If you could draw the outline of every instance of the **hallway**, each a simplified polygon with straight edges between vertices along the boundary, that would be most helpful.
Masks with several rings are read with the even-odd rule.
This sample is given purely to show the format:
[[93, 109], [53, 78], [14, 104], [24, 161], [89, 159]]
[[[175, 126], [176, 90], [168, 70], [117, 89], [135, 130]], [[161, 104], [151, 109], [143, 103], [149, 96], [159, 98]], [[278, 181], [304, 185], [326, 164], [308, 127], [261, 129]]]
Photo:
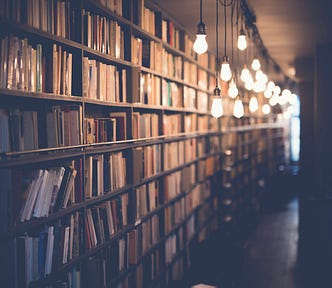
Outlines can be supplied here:
[[187, 276], [186, 282], [188, 287], [195, 284], [200, 283], [216, 286], [220, 288], [302, 288], [297, 280], [296, 272], [298, 230], [298, 200], [294, 199], [283, 207], [270, 212], [262, 214], [259, 222], [247, 239], [237, 243], [232, 239], [217, 236], [202, 244], [197, 254], [193, 255], [193, 265]]

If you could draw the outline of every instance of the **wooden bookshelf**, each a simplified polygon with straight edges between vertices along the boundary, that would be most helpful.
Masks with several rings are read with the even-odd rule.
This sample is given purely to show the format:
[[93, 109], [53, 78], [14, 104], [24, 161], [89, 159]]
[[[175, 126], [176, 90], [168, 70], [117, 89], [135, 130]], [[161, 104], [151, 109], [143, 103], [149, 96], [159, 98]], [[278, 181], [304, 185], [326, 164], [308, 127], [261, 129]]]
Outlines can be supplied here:
[[284, 130], [281, 124], [261, 115], [251, 115], [238, 120], [231, 116], [233, 100], [224, 99], [226, 115], [217, 120], [209, 115], [214, 84], [215, 61], [212, 52], [198, 57], [192, 50], [192, 37], [174, 19], [149, 0], [79, 0], [44, 0], [27, 2], [23, 0], [3, 0], [4, 8], [0, 12], [0, 23], [4, 28], [0, 33], [0, 94], [3, 100], [0, 105], [0, 175], [1, 182], [0, 211], [0, 248], [4, 279], [0, 279], [4, 287], [91, 287], [115, 286], [120, 287], [166, 287], [181, 277], [190, 264], [190, 249], [226, 225], [245, 221], [247, 211], [255, 210], [267, 178], [285, 161]]

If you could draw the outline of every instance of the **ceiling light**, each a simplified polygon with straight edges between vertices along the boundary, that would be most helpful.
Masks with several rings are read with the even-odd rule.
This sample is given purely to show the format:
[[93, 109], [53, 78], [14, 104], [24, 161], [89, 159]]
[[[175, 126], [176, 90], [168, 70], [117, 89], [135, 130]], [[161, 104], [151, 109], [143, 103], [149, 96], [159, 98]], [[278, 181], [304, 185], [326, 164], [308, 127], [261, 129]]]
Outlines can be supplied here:
[[249, 110], [252, 112], [254, 112], [258, 110], [258, 101], [256, 96], [252, 96], [250, 99], [249, 104]]
[[202, 54], [206, 52], [208, 48], [208, 44], [206, 40], [206, 34], [205, 25], [202, 20], [202, 0], [200, 0], [200, 21], [197, 26], [196, 40], [195, 41], [193, 47], [194, 51], [198, 54]]
[[252, 64], [251, 66], [254, 71], [256, 71], [260, 69], [261, 65], [259, 59], [255, 58], [254, 60], [253, 58]]
[[246, 49], [247, 47], [246, 35], [245, 34], [243, 29], [241, 29], [239, 34], [237, 43], [238, 47], [238, 49], [242, 51]]
[[[216, 76], [216, 86], [213, 92], [214, 96], [213, 97], [211, 108], [211, 115], [216, 118], [222, 117], [223, 113], [223, 109], [222, 102], [221, 93], [220, 89], [218, 85], [218, 65], [216, 65], [216, 72], [215, 70]], [[216, 0], [216, 30], [215, 28], [216, 36], [216, 63], [219, 63], [219, 58], [218, 39], [218, 4], [219, 0]]]
[[223, 4], [224, 8], [224, 48], [224, 54], [222, 63], [221, 68], [220, 76], [223, 81], [228, 81], [231, 79], [232, 75], [229, 62], [229, 57], [227, 56], [226, 55], [227, 34], [226, 17], [227, 16], [226, 11], [226, 3]]
[[238, 89], [235, 82], [233, 78], [232, 79], [229, 84], [228, 93], [228, 94], [231, 98], [235, 98], [238, 94]]
[[270, 113], [271, 109], [269, 104], [264, 104], [262, 108], [262, 112], [266, 115]]
[[233, 110], [233, 115], [237, 118], [241, 118], [244, 114], [244, 109], [243, 104], [241, 99], [237, 99], [236, 101], [235, 99]]

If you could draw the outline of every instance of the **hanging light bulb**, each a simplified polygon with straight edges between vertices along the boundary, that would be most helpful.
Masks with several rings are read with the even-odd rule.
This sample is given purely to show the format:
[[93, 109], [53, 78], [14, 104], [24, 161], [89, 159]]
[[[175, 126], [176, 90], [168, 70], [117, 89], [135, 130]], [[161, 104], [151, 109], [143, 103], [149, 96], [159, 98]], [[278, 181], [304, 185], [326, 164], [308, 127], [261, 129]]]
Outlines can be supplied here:
[[246, 65], [244, 65], [244, 67], [241, 72], [240, 78], [243, 82], [247, 82], [250, 76], [250, 72]]
[[223, 111], [222, 100], [220, 94], [221, 94], [220, 89], [217, 85], [216, 88], [214, 90], [214, 96], [212, 102], [211, 111], [211, 115], [216, 118], [218, 118], [222, 116], [223, 115]]
[[221, 67], [220, 78], [224, 81], [229, 81], [231, 79], [232, 75], [230, 67], [229, 60], [227, 56], [225, 56], [224, 55], [223, 60]]
[[249, 109], [252, 113], [258, 110], [258, 101], [256, 96], [252, 96], [250, 99], [249, 104]]
[[245, 88], [250, 91], [254, 88], [254, 82], [252, 77], [250, 73], [248, 79], [245, 83]]
[[196, 40], [195, 41], [193, 45], [193, 48], [196, 53], [200, 55], [206, 52], [208, 48], [208, 44], [206, 40], [206, 28], [204, 23], [202, 20], [202, 0], [200, 0], [200, 21], [197, 26]]
[[277, 85], [276, 85], [273, 90], [274, 93], [278, 95], [280, 94], [281, 90], [281, 88]]
[[247, 47], [246, 35], [245, 34], [243, 29], [241, 29], [239, 33], [237, 44], [238, 45], [238, 49], [242, 51], [246, 49]]
[[256, 71], [260, 69], [261, 65], [259, 59], [255, 58], [254, 60], [253, 58], [252, 64], [251, 66], [254, 71]]
[[272, 94], [273, 93], [271, 89], [268, 88], [270, 87], [267, 87], [264, 92], [265, 99], [266, 98], [271, 98]]
[[238, 90], [236, 84], [234, 80], [234, 78], [232, 78], [229, 84], [228, 93], [228, 94], [231, 98], [235, 98], [238, 94]]
[[[220, 89], [218, 85], [218, 68], [216, 65], [216, 73], [215, 78], [216, 82], [216, 86], [213, 92], [214, 96], [213, 97], [211, 108], [211, 115], [216, 118], [217, 118], [221, 117], [223, 113], [223, 109]], [[216, 0], [216, 25], [215, 29], [216, 33], [216, 62], [219, 66], [219, 59], [218, 40], [218, 4], [219, 0]]]
[[264, 104], [262, 108], [262, 112], [266, 115], [270, 113], [271, 109], [269, 104]]
[[202, 34], [196, 34], [196, 39], [194, 43], [193, 48], [196, 53], [200, 55], [206, 52], [208, 48], [208, 44], [206, 40], [206, 35]]
[[279, 95], [277, 94], [273, 94], [271, 98], [270, 97], [269, 102], [271, 106], [276, 106], [274, 105], [278, 104], [279, 100]]
[[292, 105], [294, 105], [296, 103], [297, 99], [297, 95], [293, 93], [292, 93], [289, 99], [289, 103]]
[[244, 109], [243, 104], [241, 99], [237, 99], [236, 101], [235, 99], [233, 110], [233, 115], [237, 118], [241, 118], [244, 114]]
[[272, 91], [274, 89], [275, 85], [275, 84], [273, 81], [269, 81], [267, 85], [267, 88]]

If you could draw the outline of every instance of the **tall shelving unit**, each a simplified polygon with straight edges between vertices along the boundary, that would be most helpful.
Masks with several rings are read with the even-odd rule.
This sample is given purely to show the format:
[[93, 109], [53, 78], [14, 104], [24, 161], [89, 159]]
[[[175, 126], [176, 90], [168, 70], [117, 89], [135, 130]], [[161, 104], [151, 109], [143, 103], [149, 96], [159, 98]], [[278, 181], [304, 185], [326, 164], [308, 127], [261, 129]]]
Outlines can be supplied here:
[[236, 121], [230, 114], [218, 120], [211, 117], [209, 111], [214, 82], [215, 61], [212, 53], [197, 57], [192, 50], [192, 41], [186, 31], [152, 2], [139, 0], [106, 1], [2, 0], [1, 23], [1, 80], [0, 93], [3, 100], [0, 105], [1, 141], [0, 175], [1, 179], [0, 224], [1, 256], [4, 287], [164, 287], [181, 277], [190, 264], [190, 249], [198, 242], [204, 241], [210, 235], [251, 207], [256, 189], [275, 167], [268, 161], [271, 157], [278, 162], [282, 153], [282, 126], [277, 123], [265, 123], [267, 117], [257, 116], [257, 124], [250, 118]]

